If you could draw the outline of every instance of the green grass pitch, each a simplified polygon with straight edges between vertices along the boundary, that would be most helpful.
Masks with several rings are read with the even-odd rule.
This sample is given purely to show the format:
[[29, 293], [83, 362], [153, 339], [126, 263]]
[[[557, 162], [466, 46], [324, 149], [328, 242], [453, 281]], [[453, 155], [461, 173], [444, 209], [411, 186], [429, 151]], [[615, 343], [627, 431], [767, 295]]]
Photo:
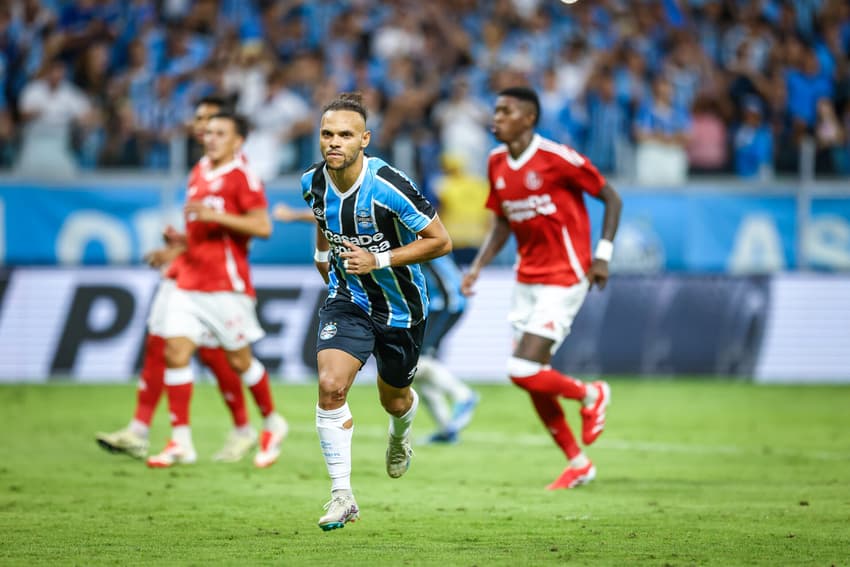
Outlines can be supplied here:
[[[388, 479], [384, 470], [386, 423], [373, 386], [355, 386], [350, 397], [355, 423], [353, 483], [362, 513], [361, 521], [325, 534], [316, 525], [330, 489], [314, 428], [315, 386], [275, 385], [276, 400], [293, 427], [279, 462], [268, 470], [256, 470], [249, 461], [225, 466], [209, 461], [229, 430], [228, 417], [213, 385], [198, 384], [193, 409], [194, 434], [200, 460], [195, 466], [150, 471], [139, 461], [102, 451], [94, 442], [94, 432], [122, 427], [129, 418], [135, 396], [131, 385], [2, 386], [0, 399], [0, 565], [62, 564], [67, 565], [204, 565], [209, 564], [478, 566], [501, 565], [850, 565], [850, 388], [843, 386], [764, 386], [728, 381], [612, 380], [613, 394], [606, 433], [586, 452], [598, 467], [597, 481], [578, 489], [550, 492], [542, 488], [559, 474], [566, 462], [541, 427], [525, 394], [511, 386], [478, 387], [483, 403], [460, 445], [444, 447], [418, 446], [410, 471], [401, 480]], [[152, 434], [153, 450], [162, 448], [168, 431], [162, 404]], [[414, 427], [414, 438], [430, 432], [431, 422], [423, 408]], [[578, 425], [578, 405], [565, 403], [571, 424]]]

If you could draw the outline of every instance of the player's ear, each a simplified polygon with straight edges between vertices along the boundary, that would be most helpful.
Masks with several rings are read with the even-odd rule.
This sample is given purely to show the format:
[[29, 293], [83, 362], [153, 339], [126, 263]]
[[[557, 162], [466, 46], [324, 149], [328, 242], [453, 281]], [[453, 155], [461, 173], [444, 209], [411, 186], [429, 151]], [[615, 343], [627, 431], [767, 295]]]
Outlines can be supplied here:
[[371, 137], [371, 131], [369, 130], [365, 130], [361, 138], [361, 149], [364, 149], [369, 145]]

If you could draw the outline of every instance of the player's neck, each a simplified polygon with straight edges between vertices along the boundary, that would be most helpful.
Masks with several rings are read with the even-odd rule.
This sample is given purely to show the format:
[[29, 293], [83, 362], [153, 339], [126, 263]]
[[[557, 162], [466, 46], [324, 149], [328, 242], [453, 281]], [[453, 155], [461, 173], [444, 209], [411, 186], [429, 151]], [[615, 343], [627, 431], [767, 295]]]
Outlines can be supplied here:
[[362, 152], [357, 160], [349, 166], [343, 169], [332, 170], [328, 169], [328, 173], [334, 185], [339, 191], [344, 193], [352, 188], [357, 181], [365, 165]]
[[207, 156], [209, 160], [210, 169], [214, 170], [220, 167], [229, 163], [235, 159], [235, 154], [231, 155], [225, 156], [217, 160], [211, 157]]
[[532, 142], [534, 135], [534, 130], [525, 131], [512, 141], [507, 143], [508, 149], [511, 157], [515, 159], [519, 158]]

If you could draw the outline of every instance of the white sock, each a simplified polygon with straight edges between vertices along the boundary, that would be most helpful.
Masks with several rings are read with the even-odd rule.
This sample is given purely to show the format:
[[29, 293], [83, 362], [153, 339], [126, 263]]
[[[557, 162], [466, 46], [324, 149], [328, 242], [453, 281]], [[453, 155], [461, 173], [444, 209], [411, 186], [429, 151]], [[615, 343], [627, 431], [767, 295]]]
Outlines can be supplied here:
[[411, 406], [407, 412], [400, 417], [390, 415], [389, 434], [396, 439], [403, 439], [407, 437], [411, 429], [413, 421], [415, 417], [419, 402], [419, 398], [415, 390], [411, 388], [411, 392], [413, 399]]
[[281, 415], [276, 412], [272, 412], [264, 418], [264, 429], [269, 430], [273, 430], [277, 429], [282, 428], [285, 422]]
[[586, 394], [582, 401], [583, 406], [587, 407], [591, 406], [595, 404], [598, 398], [599, 394], [599, 389], [593, 384], [586, 384]]
[[254, 432], [253, 428], [249, 423], [241, 426], [235, 427], [234, 430], [236, 434], [245, 437], [253, 436]]
[[172, 439], [184, 448], [192, 448], [193, 446], [191, 431], [191, 427], [187, 425], [183, 426], [175, 426], [172, 430]]
[[456, 377], [447, 367], [434, 357], [428, 356], [422, 356], [419, 361], [420, 368], [425, 367], [427, 375], [432, 383], [451, 398], [453, 402], [465, 401], [471, 398], [474, 394], [470, 388]]
[[353, 425], [347, 429], [343, 425], [353, 418], [347, 403], [335, 410], [324, 410], [316, 406], [316, 426], [325, 462], [332, 484], [331, 491], [344, 490], [351, 491], [351, 449], [353, 433]]
[[444, 396], [440, 390], [435, 387], [428, 381], [418, 382], [418, 392], [437, 425], [438, 431], [445, 431], [451, 421], [452, 415], [452, 411]]
[[581, 453], [570, 460], [569, 463], [571, 468], [582, 468], [587, 466], [590, 462], [586, 455]]
[[133, 433], [143, 438], [147, 439], [149, 434], [149, 426], [135, 419], [132, 419], [127, 428]]

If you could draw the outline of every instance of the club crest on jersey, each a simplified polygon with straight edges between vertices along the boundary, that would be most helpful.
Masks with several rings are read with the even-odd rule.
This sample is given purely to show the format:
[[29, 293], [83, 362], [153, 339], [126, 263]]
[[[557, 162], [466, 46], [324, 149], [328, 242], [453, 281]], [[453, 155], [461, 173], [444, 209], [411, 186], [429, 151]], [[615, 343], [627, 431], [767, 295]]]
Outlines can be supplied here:
[[543, 184], [543, 180], [541, 176], [535, 171], [530, 171], [526, 174], [525, 181], [525, 186], [530, 190], [537, 190], [541, 188]]
[[498, 190], [502, 190], [506, 188], [506, 184], [503, 178], [504, 177], [499, 177], [496, 181], [495, 185], [495, 189]]
[[369, 228], [373, 226], [373, 219], [369, 211], [365, 209], [361, 209], [356, 211], [357, 223], [359, 227], [365, 228]]
[[319, 337], [322, 340], [328, 340], [334, 337], [337, 333], [338, 329], [336, 323], [332, 322], [325, 325], [320, 332]]
[[223, 182], [223, 178], [217, 178], [211, 182], [209, 186], [211, 191], [214, 192], [220, 191], [222, 187]]

